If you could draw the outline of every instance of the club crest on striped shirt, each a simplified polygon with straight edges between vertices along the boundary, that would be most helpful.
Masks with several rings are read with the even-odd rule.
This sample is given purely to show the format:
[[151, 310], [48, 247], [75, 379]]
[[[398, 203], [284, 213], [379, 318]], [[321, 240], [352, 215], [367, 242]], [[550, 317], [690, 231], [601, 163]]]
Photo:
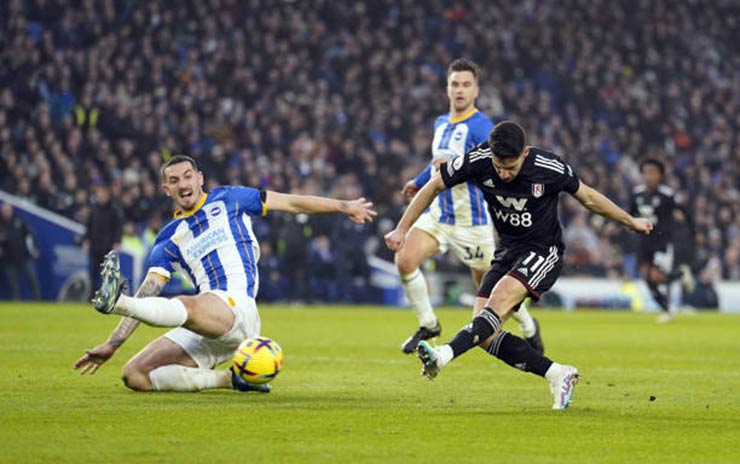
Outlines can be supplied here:
[[544, 184], [538, 183], [534, 183], [536, 184], [532, 184], [532, 194], [534, 198], [540, 198], [544, 193]]

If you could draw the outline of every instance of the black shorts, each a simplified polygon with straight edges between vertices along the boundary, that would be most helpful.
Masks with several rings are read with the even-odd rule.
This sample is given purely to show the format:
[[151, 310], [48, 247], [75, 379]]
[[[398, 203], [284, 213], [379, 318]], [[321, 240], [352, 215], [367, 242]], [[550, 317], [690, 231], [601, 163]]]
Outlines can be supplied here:
[[674, 259], [674, 252], [672, 243], [662, 244], [642, 243], [638, 249], [638, 264], [648, 264], [658, 268], [663, 272], [668, 273], [673, 269]]
[[534, 246], [525, 246], [516, 248], [502, 249], [497, 249], [490, 267], [482, 279], [477, 295], [479, 297], [488, 298], [496, 284], [504, 275], [509, 275], [518, 280], [526, 287], [532, 297], [538, 300], [542, 294], [551, 288], [559, 276], [563, 266], [563, 250], [556, 246], [552, 246], [548, 249]]

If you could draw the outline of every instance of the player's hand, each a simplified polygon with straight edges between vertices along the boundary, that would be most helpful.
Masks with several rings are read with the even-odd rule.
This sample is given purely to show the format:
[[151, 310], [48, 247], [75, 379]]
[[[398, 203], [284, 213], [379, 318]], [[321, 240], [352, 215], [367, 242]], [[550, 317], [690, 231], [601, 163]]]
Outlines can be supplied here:
[[83, 375], [89, 372], [92, 375], [98, 370], [100, 366], [112, 357], [116, 350], [115, 346], [107, 342], [92, 349], [86, 350], [84, 355], [76, 361], [74, 368], [77, 370], [82, 369], [80, 374]]
[[396, 252], [400, 250], [403, 246], [405, 242], [405, 238], [406, 234], [396, 229], [386, 234], [384, 238], [386, 245], [390, 250]]
[[346, 215], [354, 222], [360, 224], [367, 222], [372, 222], [377, 213], [376, 211], [372, 209], [373, 203], [367, 200], [363, 197], [353, 201], [347, 202], [347, 206]]
[[643, 218], [633, 218], [632, 225], [632, 230], [639, 233], [646, 235], [650, 234], [653, 229], [653, 225], [649, 219]]
[[420, 189], [416, 184], [415, 180], [411, 180], [406, 183], [402, 189], [402, 191], [403, 195], [410, 199], [413, 198]]
[[436, 171], [439, 171], [441, 165], [450, 161], [450, 158], [444, 157], [440, 158], [437, 158], [432, 161], [432, 165]]

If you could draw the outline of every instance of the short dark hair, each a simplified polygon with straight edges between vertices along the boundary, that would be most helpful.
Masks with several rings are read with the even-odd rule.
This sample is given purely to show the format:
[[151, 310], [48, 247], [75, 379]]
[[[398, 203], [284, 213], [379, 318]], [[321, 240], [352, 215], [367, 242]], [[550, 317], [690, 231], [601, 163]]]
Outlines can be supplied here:
[[651, 165], [657, 168], [662, 176], [663, 176], [665, 172], [665, 168], [664, 163], [654, 158], [647, 158], [640, 162], [640, 172], [643, 172], [645, 166], [647, 165]]
[[164, 180], [165, 177], [164, 174], [165, 169], [173, 165], [181, 163], [186, 162], [190, 163], [193, 169], [197, 172], [198, 168], [195, 160], [191, 157], [187, 155], [175, 155], [171, 157], [161, 166], [160, 171], [161, 178]]
[[489, 144], [494, 155], [499, 158], [516, 158], [521, 154], [525, 146], [526, 140], [525, 130], [517, 123], [510, 121], [504, 121], [495, 125], [491, 131], [489, 137]]
[[454, 72], [468, 71], [472, 73], [476, 81], [478, 81], [481, 71], [479, 66], [473, 61], [466, 58], [458, 58], [451, 63], [448, 67], [446, 77], [447, 75], [448, 80], [451, 73]]

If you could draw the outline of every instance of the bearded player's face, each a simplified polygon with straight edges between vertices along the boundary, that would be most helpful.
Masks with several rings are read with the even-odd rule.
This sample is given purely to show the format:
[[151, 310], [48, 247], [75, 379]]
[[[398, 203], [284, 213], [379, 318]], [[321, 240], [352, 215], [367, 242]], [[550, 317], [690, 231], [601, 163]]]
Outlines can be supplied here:
[[181, 162], [167, 167], [164, 171], [163, 188], [165, 192], [173, 201], [176, 209], [184, 211], [192, 210], [197, 204], [200, 198], [203, 194], [203, 176], [201, 172], [195, 170], [193, 166], [188, 162]]

